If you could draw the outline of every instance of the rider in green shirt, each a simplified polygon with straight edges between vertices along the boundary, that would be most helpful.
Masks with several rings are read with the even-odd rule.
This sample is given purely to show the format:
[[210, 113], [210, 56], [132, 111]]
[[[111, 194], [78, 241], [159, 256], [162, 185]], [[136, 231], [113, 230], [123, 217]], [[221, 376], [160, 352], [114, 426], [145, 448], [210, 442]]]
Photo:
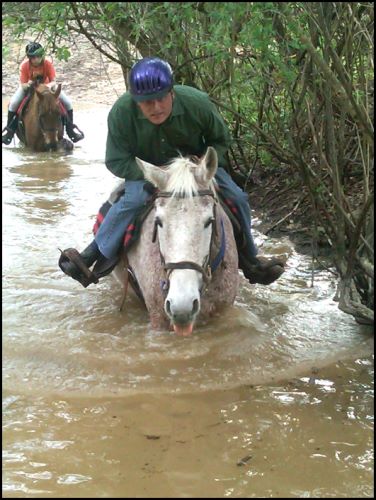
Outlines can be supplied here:
[[226, 152], [230, 146], [231, 138], [228, 129], [218, 111], [207, 94], [189, 86], [173, 85], [172, 67], [166, 62], [153, 56], [138, 61], [131, 69], [129, 81], [130, 91], [121, 96], [116, 102], [109, 113], [105, 163], [107, 168], [115, 175], [125, 179], [124, 194], [112, 206], [106, 215], [92, 243], [80, 254], [74, 249], [65, 250], [59, 261], [59, 265], [63, 271], [86, 286], [98, 279], [88, 280], [90, 273], [89, 268], [101, 257], [113, 260], [119, 253], [126, 229], [133, 220], [141, 207], [146, 204], [150, 196], [150, 183], [145, 180], [141, 171], [135, 162], [135, 157], [159, 166], [165, 165], [171, 160], [179, 155], [201, 157], [209, 146], [215, 147], [218, 157], [218, 167], [215, 178], [221, 194], [235, 206], [244, 235], [245, 248], [239, 249], [239, 266], [248, 280], [252, 283], [270, 284], [284, 272], [284, 263], [281, 259], [260, 257], [251, 235], [251, 220], [247, 194], [238, 187], [227, 172]]
[[222, 118], [214, 105], [205, 93], [189, 86], [175, 85], [173, 89], [174, 98], [171, 112], [169, 116], [164, 122], [157, 126], [148, 120], [130, 94], [126, 93], [118, 99], [110, 112], [108, 119], [108, 132], [106, 152], [106, 166], [116, 176], [129, 180], [143, 180], [143, 175], [135, 160], [136, 156], [144, 160], [159, 166], [167, 164], [171, 159], [181, 155], [203, 155], [209, 145], [215, 147], [218, 157], [218, 167], [226, 167], [225, 154], [231, 144], [231, 138], [228, 130]]

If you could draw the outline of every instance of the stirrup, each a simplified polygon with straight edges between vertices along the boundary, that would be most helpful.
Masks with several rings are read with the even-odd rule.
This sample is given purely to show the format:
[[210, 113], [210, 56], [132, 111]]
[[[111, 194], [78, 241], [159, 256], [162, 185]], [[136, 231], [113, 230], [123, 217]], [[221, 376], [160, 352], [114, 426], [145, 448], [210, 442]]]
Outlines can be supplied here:
[[[98, 279], [97, 275], [92, 272], [86, 265], [84, 261], [79, 253], [75, 248], [69, 248], [63, 251], [59, 249], [61, 253], [58, 264], [61, 270], [67, 275], [80, 282], [85, 289], [89, 284], [94, 283], [98, 283]], [[69, 269], [71, 262], [74, 266], [74, 268]]]
[[[2, 142], [4, 144], [9, 145], [14, 137], [15, 131], [10, 128], [11, 127], [5, 126], [2, 131]], [[12, 133], [11, 137], [7, 137], [8, 132], [10, 132]], [[6, 130], [7, 134], [3, 134]], [[3, 139], [7, 138], [6, 139], [6, 140]]]
[[[84, 133], [79, 129], [77, 125], [74, 124], [73, 123], [69, 132], [67, 132], [70, 139], [75, 143], [83, 139], [84, 137]], [[78, 133], [74, 131], [77, 130], [78, 132]]]

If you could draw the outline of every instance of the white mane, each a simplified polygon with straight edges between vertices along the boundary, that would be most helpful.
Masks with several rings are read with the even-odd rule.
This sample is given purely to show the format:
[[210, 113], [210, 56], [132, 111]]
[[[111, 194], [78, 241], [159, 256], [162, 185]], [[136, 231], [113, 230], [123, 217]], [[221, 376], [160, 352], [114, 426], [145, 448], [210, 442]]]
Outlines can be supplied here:
[[205, 177], [204, 177], [206, 169], [202, 165], [198, 165], [186, 158], [181, 157], [173, 160], [166, 168], [166, 170], [169, 174], [169, 178], [167, 183], [166, 190], [172, 192], [172, 197], [186, 197], [190, 198], [196, 195], [199, 189], [208, 188], [212, 189], [215, 193], [213, 182], [204, 181]]

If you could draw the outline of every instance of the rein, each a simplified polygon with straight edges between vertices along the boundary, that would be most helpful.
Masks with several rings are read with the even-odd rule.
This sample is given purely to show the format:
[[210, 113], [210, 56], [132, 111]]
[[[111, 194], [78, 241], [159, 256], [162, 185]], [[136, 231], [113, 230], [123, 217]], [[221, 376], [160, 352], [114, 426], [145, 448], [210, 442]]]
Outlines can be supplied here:
[[43, 133], [51, 132], [55, 132], [59, 130], [61, 123], [61, 119], [60, 117], [60, 122], [59, 126], [52, 128], [44, 128], [42, 121], [42, 118], [43, 114], [41, 114], [38, 116], [38, 120], [39, 126]]
[[[59, 113], [59, 125], [53, 128], [46, 128], [43, 126], [42, 117], [47, 113], [41, 112], [43, 113], [38, 114], [38, 120], [39, 126], [43, 133], [52, 132], [58, 132], [61, 125], [61, 117]], [[46, 90], [42, 92], [42, 95], [46, 95], [50, 94], [50, 90]]]

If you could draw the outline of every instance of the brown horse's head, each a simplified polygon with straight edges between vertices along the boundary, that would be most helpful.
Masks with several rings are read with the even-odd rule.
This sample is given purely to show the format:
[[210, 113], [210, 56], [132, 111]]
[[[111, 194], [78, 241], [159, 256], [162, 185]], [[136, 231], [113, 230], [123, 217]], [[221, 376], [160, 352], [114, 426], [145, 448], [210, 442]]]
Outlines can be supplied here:
[[56, 91], [52, 91], [46, 85], [40, 84], [34, 89], [38, 100], [37, 105], [37, 125], [40, 129], [41, 134], [47, 150], [56, 150], [59, 142], [63, 136], [63, 127], [58, 99], [61, 91], [61, 84], [58, 85]]

